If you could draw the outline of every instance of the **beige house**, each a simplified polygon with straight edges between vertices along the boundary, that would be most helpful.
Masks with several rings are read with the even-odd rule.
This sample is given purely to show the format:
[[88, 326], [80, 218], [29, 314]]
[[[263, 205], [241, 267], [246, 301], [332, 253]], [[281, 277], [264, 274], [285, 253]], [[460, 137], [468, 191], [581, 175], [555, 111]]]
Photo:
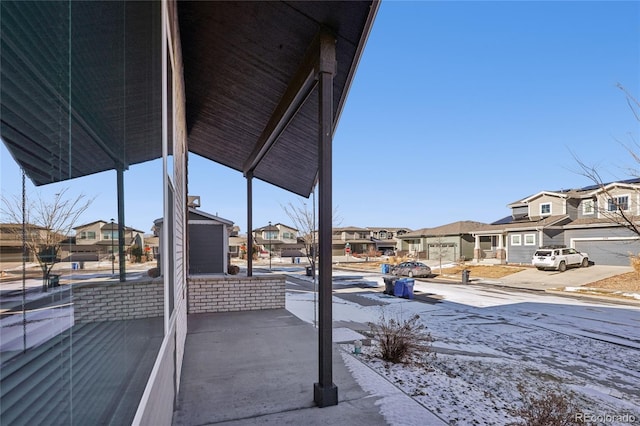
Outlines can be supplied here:
[[333, 256], [355, 255], [367, 255], [373, 252], [398, 251], [401, 247], [399, 237], [412, 230], [407, 228], [371, 227], [334, 227], [332, 231], [332, 252]]
[[[8, 223], [0, 224], [0, 262], [22, 262], [23, 243], [22, 240], [22, 224]], [[36, 225], [26, 224], [26, 236], [27, 240], [35, 242], [41, 241], [43, 242], [47, 241], [47, 230]], [[27, 248], [27, 262], [35, 262], [36, 258], [35, 254]]]
[[255, 244], [260, 247], [262, 256], [268, 256], [270, 251], [273, 256], [284, 257], [299, 257], [304, 255], [304, 244], [298, 240], [298, 230], [290, 226], [279, 223], [274, 224], [270, 224], [264, 227], [258, 228], [253, 231], [254, 239]]
[[[75, 240], [75, 244], [65, 248], [70, 260], [109, 260], [112, 253], [117, 252], [118, 246], [118, 224], [110, 221], [100, 220], [81, 225], [73, 228], [76, 236]], [[145, 247], [144, 232], [130, 227], [124, 226], [124, 247], [127, 254], [134, 245], [144, 249]]]

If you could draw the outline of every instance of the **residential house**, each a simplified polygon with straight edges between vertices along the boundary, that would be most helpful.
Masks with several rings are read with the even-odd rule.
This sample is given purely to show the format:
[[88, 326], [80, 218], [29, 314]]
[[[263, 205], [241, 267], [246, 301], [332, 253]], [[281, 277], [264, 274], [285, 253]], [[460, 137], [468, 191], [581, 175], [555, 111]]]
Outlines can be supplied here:
[[370, 253], [384, 252], [388, 250], [396, 252], [400, 247], [398, 237], [412, 231], [408, 228], [362, 227], [334, 227], [332, 231], [332, 252], [333, 256], [342, 256], [347, 254], [362, 255], [366, 255]]
[[475, 240], [471, 232], [486, 226], [486, 224], [473, 221], [458, 221], [456, 222], [432, 228], [426, 228], [406, 233], [398, 237], [401, 242], [401, 249], [398, 254], [407, 254], [419, 259], [432, 260], [440, 260], [450, 262], [457, 261], [461, 259], [472, 259], [474, 255]]
[[[6, 263], [9, 262], [22, 262], [23, 249], [22, 232], [22, 224], [8, 223], [4, 223], [0, 225], [0, 262]], [[29, 224], [25, 225], [26, 238], [30, 241], [46, 241], [46, 236], [47, 230], [41, 227]], [[33, 262], [37, 261], [34, 253], [27, 247], [27, 262]]]
[[374, 242], [376, 251], [379, 252], [384, 253], [389, 251], [396, 252], [400, 249], [400, 237], [411, 231], [409, 228], [400, 228], [370, 227], [366, 227], [370, 232], [370, 239]]
[[507, 205], [511, 210], [511, 215], [473, 232], [475, 239], [475, 251], [474, 258], [479, 261], [487, 259], [496, 259], [501, 263], [530, 264], [533, 255], [539, 246], [560, 245], [587, 252], [590, 260], [598, 264], [629, 266], [629, 255], [640, 253], [640, 237], [623, 225], [619, 209], [636, 224], [640, 225], [637, 221], [640, 216], [640, 179], [631, 179], [601, 185], [592, 185], [577, 189], [553, 191], [542, 191]]
[[371, 239], [371, 232], [368, 228], [352, 227], [343, 227], [335, 228], [332, 229], [332, 256], [343, 256], [349, 254], [365, 254], [375, 250], [376, 248], [375, 244]]
[[229, 238], [229, 253], [232, 258], [240, 258], [245, 257], [246, 253], [247, 245], [247, 235], [240, 235], [240, 226], [233, 226], [230, 233]]
[[[113, 253], [116, 253], [118, 249], [118, 224], [112, 221], [99, 220], [78, 226], [73, 228], [75, 232], [75, 244], [64, 247], [67, 260], [72, 261], [93, 261], [109, 259]], [[128, 253], [132, 247], [136, 246], [144, 249], [145, 245], [144, 236], [144, 232], [130, 227], [124, 226], [124, 250]]]
[[305, 255], [304, 243], [298, 235], [298, 230], [290, 226], [279, 223], [274, 224], [270, 224], [264, 227], [258, 228], [253, 231], [254, 239], [254, 243], [261, 248], [262, 253], [267, 256], [271, 253], [272, 256], [285, 257], [300, 257]]

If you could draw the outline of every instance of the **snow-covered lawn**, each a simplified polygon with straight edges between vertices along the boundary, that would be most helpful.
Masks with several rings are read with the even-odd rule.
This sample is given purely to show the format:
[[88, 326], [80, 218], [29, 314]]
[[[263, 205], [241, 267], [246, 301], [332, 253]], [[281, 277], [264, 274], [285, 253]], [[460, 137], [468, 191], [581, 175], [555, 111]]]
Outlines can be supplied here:
[[[334, 330], [334, 341], [341, 341], [345, 362], [363, 388], [381, 396], [381, 411], [391, 424], [436, 424], [439, 418], [443, 424], [464, 425], [502, 425], [519, 421], [512, 410], [521, 406], [523, 397], [517, 386], [522, 386], [530, 396], [539, 397], [549, 390], [560, 392], [576, 404], [575, 416], [584, 416], [594, 424], [640, 424], [640, 307], [592, 303], [556, 296], [417, 282], [415, 290], [444, 297], [442, 303], [430, 304], [383, 295], [380, 288], [373, 291], [358, 289], [360, 296], [376, 303], [357, 304], [334, 295], [333, 320], [347, 322], [360, 330], [367, 330], [366, 323], [378, 321], [382, 314], [387, 318], [407, 319], [417, 313], [434, 339], [431, 350], [436, 356], [424, 356], [425, 363], [399, 364], [386, 363], [375, 356], [376, 346], [364, 346], [361, 355], [353, 355], [353, 334]], [[287, 309], [305, 321], [313, 322], [313, 293], [287, 292]], [[420, 417], [384, 393], [376, 393], [381, 376], [424, 408]], [[344, 284], [336, 293], [356, 291]]]

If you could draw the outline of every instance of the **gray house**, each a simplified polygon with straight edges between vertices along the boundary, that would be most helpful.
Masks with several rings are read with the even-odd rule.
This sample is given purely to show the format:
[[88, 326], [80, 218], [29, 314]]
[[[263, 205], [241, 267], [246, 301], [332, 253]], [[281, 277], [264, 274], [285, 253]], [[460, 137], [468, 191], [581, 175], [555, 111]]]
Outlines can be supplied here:
[[[189, 255], [188, 268], [188, 275], [219, 274], [226, 274], [230, 258], [229, 247], [229, 238], [233, 228], [233, 222], [199, 210], [193, 207], [188, 207], [188, 251]], [[164, 220], [161, 218], [153, 221], [158, 233], [162, 236], [162, 228]], [[174, 236], [170, 234], [167, 249], [172, 250], [175, 244], [172, 240]], [[164, 243], [160, 236], [160, 254]], [[157, 262], [160, 268], [160, 257]]]
[[625, 226], [622, 214], [629, 218], [632, 223], [640, 224], [640, 179], [631, 179], [602, 185], [593, 185], [578, 189], [555, 191], [542, 191], [507, 205], [513, 211], [511, 215], [473, 232], [475, 238], [474, 259], [478, 261], [493, 261], [501, 263], [529, 264], [533, 254], [539, 246], [562, 245], [589, 253], [590, 260], [598, 264], [629, 266], [629, 255], [638, 255], [640, 251], [640, 237]]

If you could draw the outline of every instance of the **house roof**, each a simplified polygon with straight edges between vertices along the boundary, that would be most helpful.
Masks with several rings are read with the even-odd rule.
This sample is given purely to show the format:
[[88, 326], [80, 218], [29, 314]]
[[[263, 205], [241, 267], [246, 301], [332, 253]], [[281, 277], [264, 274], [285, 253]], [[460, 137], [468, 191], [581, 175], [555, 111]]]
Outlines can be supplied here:
[[609, 188], [621, 186], [633, 188], [638, 188], [640, 185], [640, 177], [630, 178], [630, 179], [608, 182], [600, 184], [594, 184], [579, 188], [548, 191], [542, 191], [507, 205], [511, 208], [520, 206], [524, 206], [530, 201], [543, 195], [550, 195], [565, 198], [584, 198], [595, 194], [599, 192], [604, 188]]
[[219, 216], [204, 212], [193, 207], [188, 207], [189, 215], [189, 220], [193, 220], [193, 216], [198, 216], [206, 220], [210, 220], [215, 221], [228, 226], [232, 226], [234, 223], [233, 221], [219, 217]]
[[334, 232], [357, 231], [367, 231], [371, 230], [369, 228], [365, 228], [352, 226], [348, 226], [346, 227], [333, 227], [332, 230]]
[[562, 224], [562, 222], [569, 221], [570, 219], [568, 215], [553, 215], [555, 216], [534, 217], [527, 221], [515, 221], [504, 223], [503, 222], [484, 225], [470, 233], [475, 234], [492, 234], [497, 232], [501, 232], [509, 230], [534, 230], [541, 227], [547, 227]]
[[[71, 228], [74, 230], [77, 230], [89, 227], [93, 225], [101, 223], [104, 224], [99, 229], [117, 229], [118, 225], [117, 222], [114, 222], [113, 225], [108, 221], [100, 220], [95, 221], [91, 222]], [[125, 226], [124, 229], [126, 231], [132, 231], [144, 234], [144, 232], [140, 230], [133, 228]]]
[[457, 235], [468, 234], [487, 225], [484, 223], [472, 221], [459, 221], [433, 228], [424, 228], [404, 234], [397, 238], [406, 239], [420, 237], [450, 235]]
[[[337, 71], [333, 80], [333, 129], [337, 125], [355, 72], [379, 6], [378, 0], [366, 1], [291, 1], [191, 1], [169, 2], [180, 39], [182, 63], [177, 66], [184, 77], [188, 147], [189, 151], [307, 198], [315, 183], [318, 170], [318, 88], [314, 81], [319, 52], [319, 34], [324, 31], [335, 37]], [[161, 2], [3, 2], [0, 135], [14, 159], [37, 186], [113, 169], [125, 169], [132, 165], [161, 157], [162, 72]], [[291, 152], [296, 152], [296, 161], [291, 161]]]

